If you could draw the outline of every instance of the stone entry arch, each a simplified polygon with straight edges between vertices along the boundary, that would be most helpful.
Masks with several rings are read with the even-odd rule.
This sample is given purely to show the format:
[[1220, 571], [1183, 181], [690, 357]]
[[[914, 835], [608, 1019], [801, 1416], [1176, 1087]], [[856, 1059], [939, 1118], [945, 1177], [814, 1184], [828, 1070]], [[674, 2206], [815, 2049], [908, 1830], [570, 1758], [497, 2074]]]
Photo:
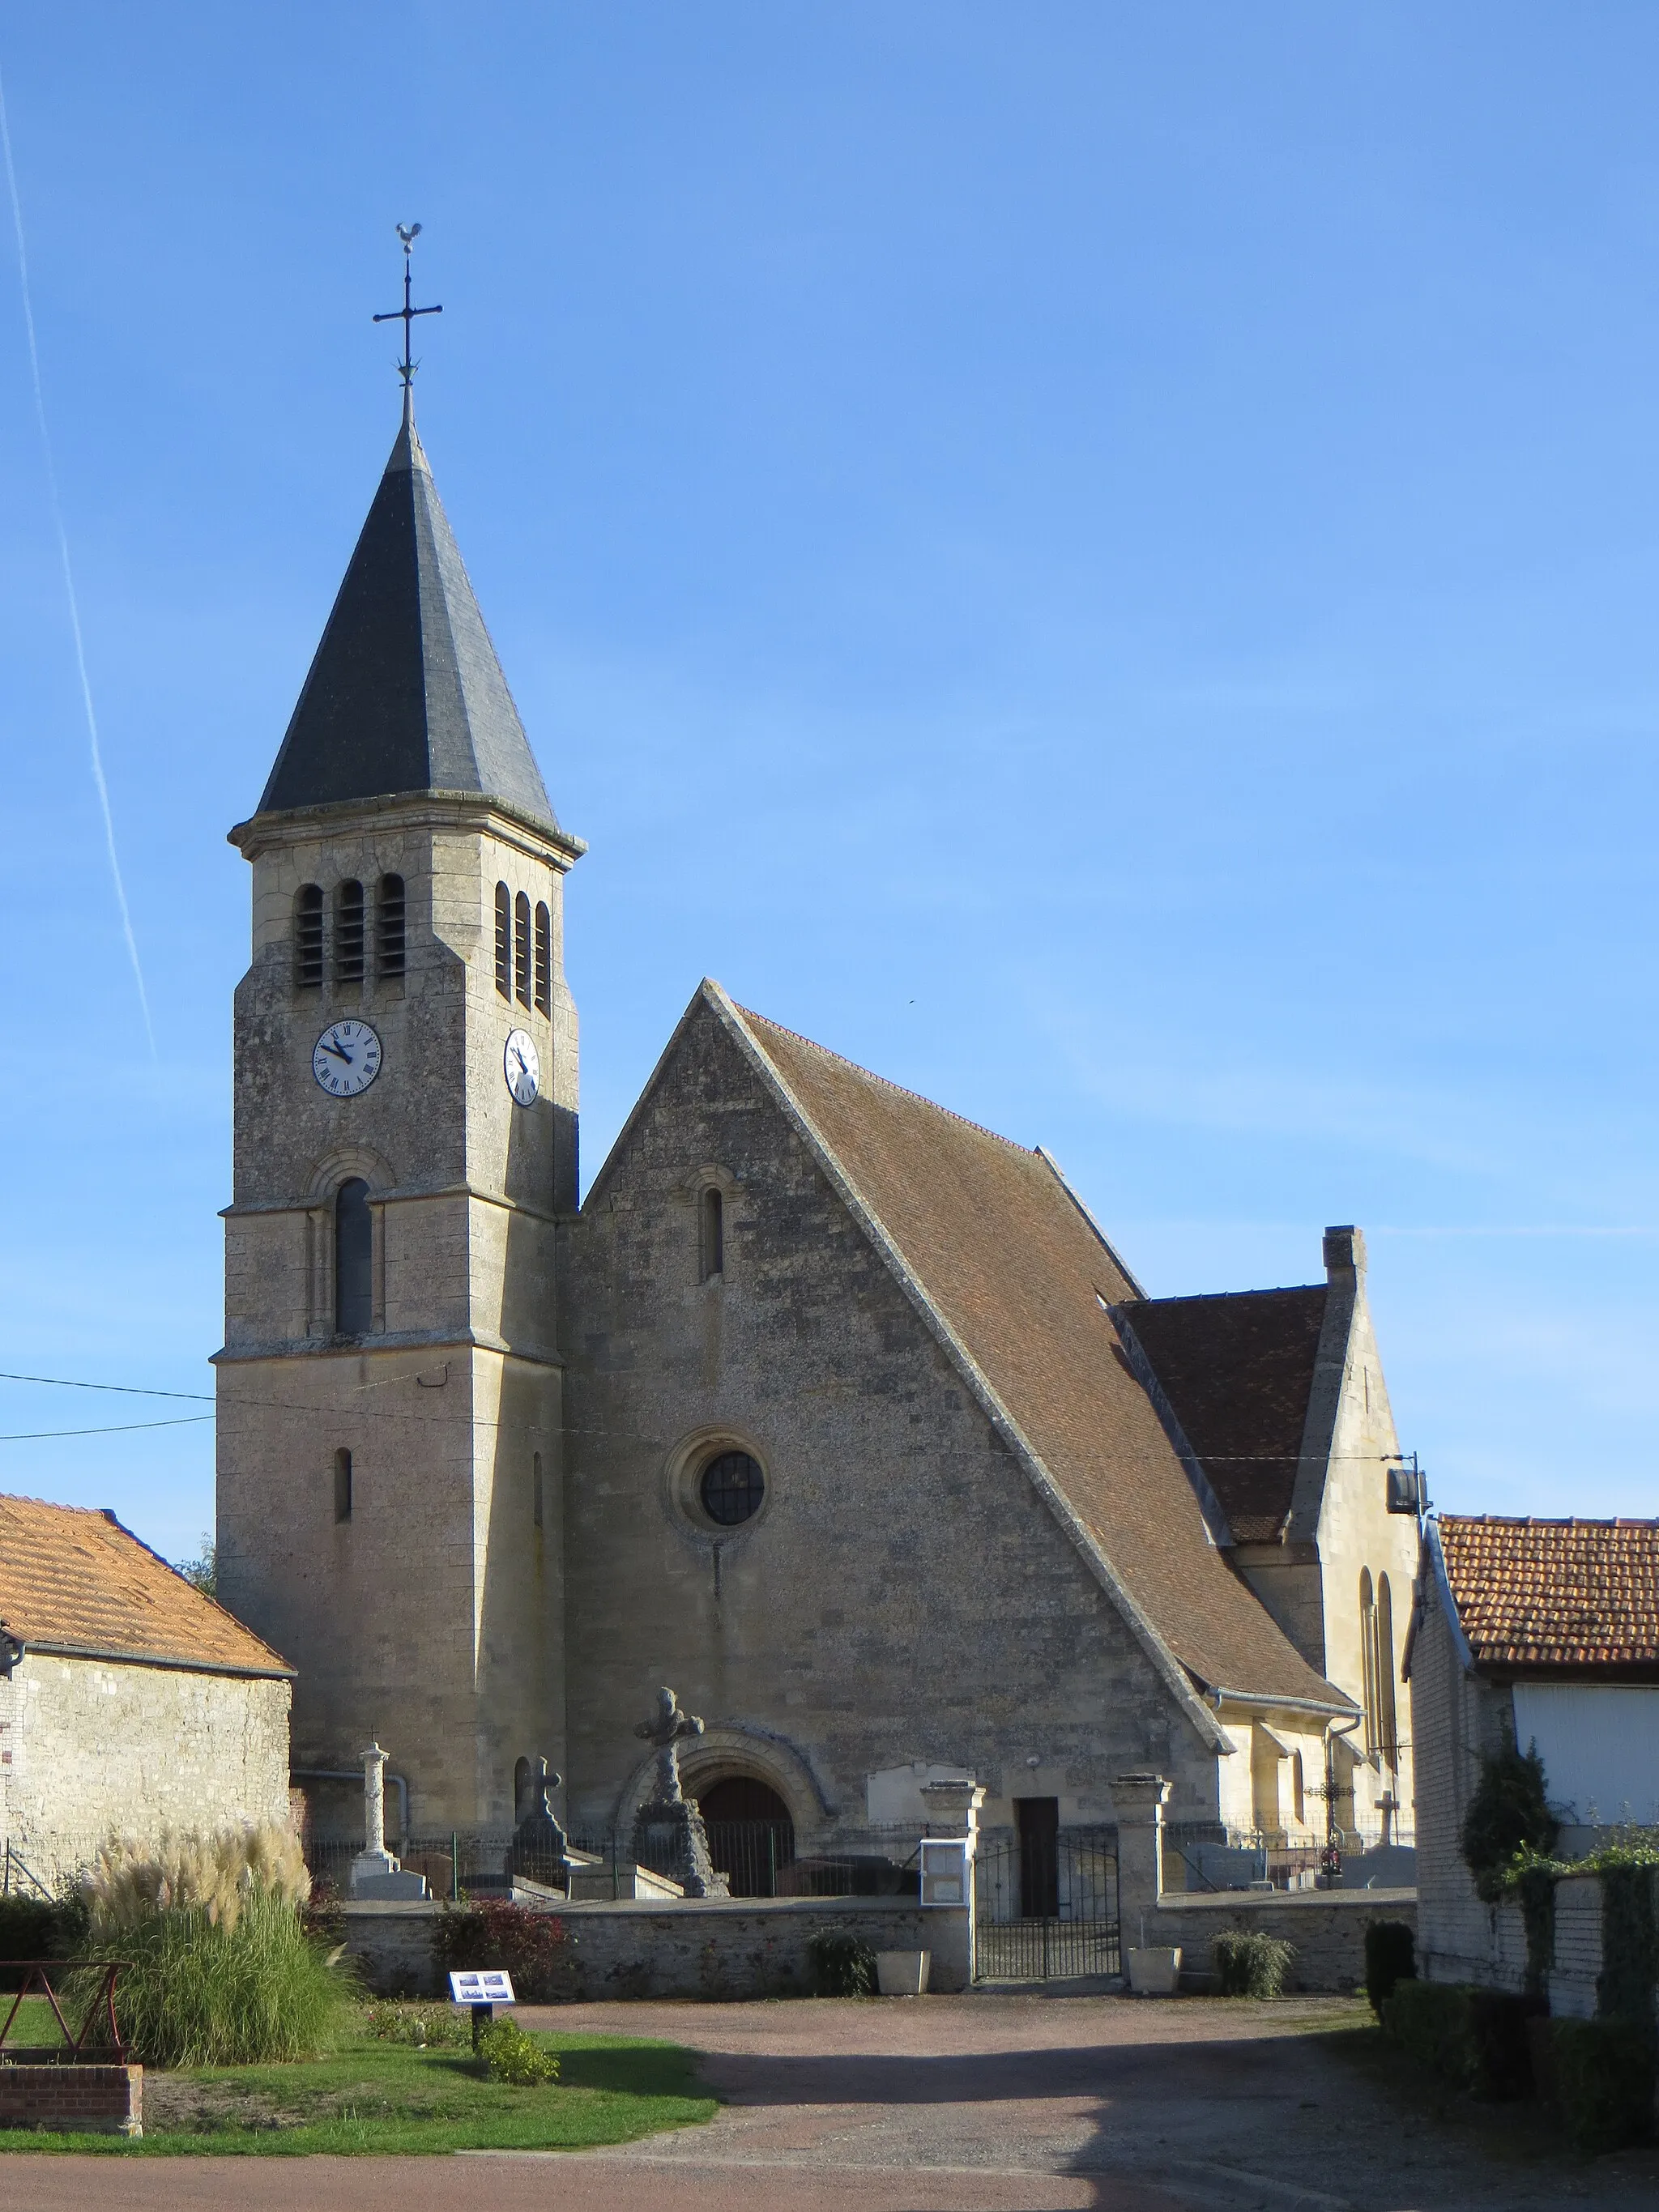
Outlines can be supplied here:
[[779, 1894], [780, 1878], [793, 1863], [795, 1850], [794, 1822], [788, 1804], [777, 1790], [752, 1772], [725, 1771], [697, 1778], [696, 1796], [708, 1838], [711, 1860], [716, 1870], [727, 1875], [732, 1896], [765, 1896]]

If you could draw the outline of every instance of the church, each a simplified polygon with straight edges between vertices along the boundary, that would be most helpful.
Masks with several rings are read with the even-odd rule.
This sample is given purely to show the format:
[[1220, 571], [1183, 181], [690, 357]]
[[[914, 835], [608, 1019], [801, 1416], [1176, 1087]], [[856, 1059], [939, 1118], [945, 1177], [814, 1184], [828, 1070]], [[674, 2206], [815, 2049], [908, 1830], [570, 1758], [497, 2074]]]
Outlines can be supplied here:
[[985, 1790], [984, 1826], [1022, 1834], [1109, 1826], [1119, 1775], [1167, 1777], [1170, 1820], [1320, 1844], [1328, 1827], [1382, 1834], [1413, 1793], [1399, 1663], [1417, 1557], [1416, 1483], [1401, 1464], [1366, 1297], [1363, 1236], [1328, 1228], [1315, 1279], [1293, 1288], [1152, 1299], [1054, 1162], [895, 1085], [702, 981], [622, 1133], [580, 1196], [577, 1016], [564, 978], [564, 881], [586, 849], [555, 812], [438, 495], [405, 389], [404, 420], [258, 808], [229, 834], [252, 868], [252, 960], [234, 998], [234, 1186], [226, 1216], [226, 1340], [217, 1357], [219, 1595], [294, 1670], [292, 1766], [343, 1833], [357, 1814], [340, 1780], [376, 1737], [396, 1770], [406, 1835], [510, 1830], [537, 1759], [562, 1775], [562, 1814], [578, 1838], [625, 1835], [652, 1774], [635, 1729], [665, 1683], [707, 1723], [681, 1765], [706, 1814], [787, 1822], [800, 1850], [923, 1818], [926, 1781], [971, 1774]]

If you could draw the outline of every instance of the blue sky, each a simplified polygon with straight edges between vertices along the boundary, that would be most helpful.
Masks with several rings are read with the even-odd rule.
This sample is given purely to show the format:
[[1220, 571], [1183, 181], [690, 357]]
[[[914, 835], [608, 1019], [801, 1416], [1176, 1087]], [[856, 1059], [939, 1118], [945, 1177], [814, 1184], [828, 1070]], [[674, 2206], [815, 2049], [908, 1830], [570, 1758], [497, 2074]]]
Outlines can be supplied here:
[[[976, 0], [626, 0], [626, 5], [58, 5], [0, 15], [45, 386], [119, 847], [161, 1048], [148, 1050], [106, 864], [31, 392], [15, 258], [0, 238], [0, 958], [6, 1369], [194, 1391], [219, 1340], [231, 991], [246, 958], [246, 872], [223, 832], [254, 805], [397, 424], [392, 340], [368, 318], [398, 300], [397, 219], [421, 219], [421, 423], [443, 493], [557, 807], [592, 848], [569, 886], [570, 970], [583, 1018], [584, 1158], [591, 1175], [702, 973], [773, 1017], [1060, 1159], [1157, 1294], [1310, 1279], [1326, 1222], [1361, 1222], [1395, 1412], [1442, 1504], [1466, 1510], [1653, 1512], [1650, 1349], [1659, 1325], [1653, 891], [1659, 712], [1659, 143], [1651, 112], [1659, 21], [1650, 8], [986, 5]], [[110, 1506], [169, 1554], [190, 1551], [211, 1517], [210, 1427], [0, 1444], [0, 1487]], [[167, 1404], [0, 1384], [4, 1432], [165, 1417]]]

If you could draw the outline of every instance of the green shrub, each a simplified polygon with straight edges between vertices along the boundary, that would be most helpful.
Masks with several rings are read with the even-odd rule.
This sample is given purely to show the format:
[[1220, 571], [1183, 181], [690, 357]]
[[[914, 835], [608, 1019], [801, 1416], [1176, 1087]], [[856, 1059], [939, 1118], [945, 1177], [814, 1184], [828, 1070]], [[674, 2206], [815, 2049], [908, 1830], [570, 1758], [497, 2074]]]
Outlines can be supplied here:
[[1534, 2091], [1528, 2033], [1528, 2021], [1547, 2013], [1545, 2001], [1533, 1995], [1521, 1996], [1487, 1989], [1472, 1988], [1468, 1991], [1468, 2082], [1473, 2095], [1483, 2100], [1502, 2102], [1528, 2099]]
[[1403, 2051], [1454, 2089], [1465, 2090], [1472, 2086], [1474, 2071], [1474, 2042], [1470, 2017], [1471, 1990], [1462, 1985], [1436, 1984], [1413, 1978], [1399, 1981], [1382, 2007], [1381, 2020], [1384, 2032]]
[[1659, 1929], [1656, 1929], [1655, 1889], [1659, 1857], [1649, 1845], [1598, 1854], [1601, 1893], [1602, 1968], [1597, 1981], [1598, 2015], [1651, 2029], [1655, 2020], [1655, 1984], [1659, 1976]]
[[1651, 2031], [1628, 2021], [1557, 2020], [1551, 2023], [1551, 2045], [1556, 2093], [1566, 2131], [1577, 2148], [1590, 2152], [1607, 2151], [1646, 2140], [1652, 2128], [1656, 2075], [1655, 2041]]
[[[108, 1949], [128, 1963], [117, 1981], [116, 2013], [123, 2039], [146, 2063], [165, 2067], [240, 2064], [307, 2058], [334, 2043], [352, 1992], [349, 1979], [306, 1934], [292, 1900], [258, 1889], [247, 1893], [234, 1922], [210, 1920], [203, 1908], [167, 1909], [149, 1914], [121, 1934], [118, 1947], [88, 1945], [98, 1954]], [[89, 2002], [100, 1977], [88, 1966], [70, 1977], [71, 2002]]]
[[1222, 1996], [1272, 1999], [1282, 1995], [1286, 1973], [1295, 1954], [1291, 1944], [1261, 1931], [1231, 1930], [1218, 1934], [1212, 1939], [1212, 1958]]
[[808, 1948], [812, 1965], [816, 1992], [821, 1996], [866, 1996], [874, 1993], [876, 1979], [875, 1955], [871, 1947], [850, 1931], [831, 1927], [818, 1929], [809, 1939]]
[[374, 2039], [420, 2048], [466, 2045], [472, 2040], [470, 2014], [445, 2004], [410, 2004], [380, 1999], [367, 2005], [363, 2016], [364, 2031]]
[[[55, 1900], [12, 1895], [0, 1896], [0, 1962], [43, 1960], [63, 1955], [61, 1909]], [[0, 1972], [0, 1978], [10, 1989], [17, 1987], [17, 1978]]]
[[1402, 1922], [1371, 1921], [1364, 1931], [1365, 1990], [1374, 2012], [1380, 2017], [1382, 2004], [1401, 1980], [1415, 1978], [1414, 1938], [1412, 1927]]
[[1486, 1902], [1494, 1902], [1505, 1893], [1511, 1864], [1520, 1854], [1547, 1856], [1554, 1850], [1559, 1828], [1545, 1800], [1545, 1767], [1534, 1745], [1524, 1754], [1511, 1744], [1497, 1753], [1481, 1755], [1480, 1779], [1470, 1802], [1461, 1834], [1461, 1852], [1474, 1879], [1477, 1892]]
[[439, 1917], [433, 1941], [433, 1957], [441, 1978], [453, 1971], [504, 1970], [512, 1976], [515, 1996], [536, 2002], [556, 2001], [570, 1994], [574, 1942], [561, 1916], [503, 1900], [480, 1900], [447, 1907]]
[[560, 2063], [558, 2057], [532, 2039], [510, 2017], [495, 2021], [479, 2035], [477, 2048], [489, 2079], [517, 2087], [533, 2087], [555, 2082], [559, 2079]]

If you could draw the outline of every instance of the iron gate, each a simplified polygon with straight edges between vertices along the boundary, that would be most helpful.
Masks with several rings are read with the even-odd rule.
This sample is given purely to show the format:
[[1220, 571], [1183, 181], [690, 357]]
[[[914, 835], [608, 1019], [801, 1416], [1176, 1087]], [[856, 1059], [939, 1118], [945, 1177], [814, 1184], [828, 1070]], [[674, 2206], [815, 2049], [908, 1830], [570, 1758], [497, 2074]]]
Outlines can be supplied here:
[[975, 1978], [981, 1980], [1067, 1978], [1116, 1975], [1121, 1972], [1116, 1831], [1109, 1828], [1066, 1831], [981, 1842], [975, 1867]]

